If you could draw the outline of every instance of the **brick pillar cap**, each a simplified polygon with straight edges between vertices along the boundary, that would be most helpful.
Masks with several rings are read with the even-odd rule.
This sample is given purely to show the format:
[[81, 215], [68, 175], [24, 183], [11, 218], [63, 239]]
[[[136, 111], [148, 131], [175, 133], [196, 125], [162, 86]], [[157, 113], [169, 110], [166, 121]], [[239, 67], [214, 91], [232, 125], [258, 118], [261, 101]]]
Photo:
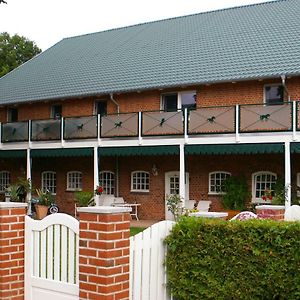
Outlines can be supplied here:
[[121, 207], [103, 206], [95, 206], [91, 207], [81, 207], [76, 210], [80, 213], [87, 213], [104, 214], [111, 214], [124, 213], [131, 212], [132, 209], [129, 207]]
[[258, 205], [257, 207], [256, 205], [256, 210], [265, 209], [280, 210], [284, 210], [285, 208], [285, 206], [283, 205]]
[[6, 209], [11, 208], [25, 208], [29, 205], [26, 203], [10, 202], [0, 202], [0, 209], [2, 208]]

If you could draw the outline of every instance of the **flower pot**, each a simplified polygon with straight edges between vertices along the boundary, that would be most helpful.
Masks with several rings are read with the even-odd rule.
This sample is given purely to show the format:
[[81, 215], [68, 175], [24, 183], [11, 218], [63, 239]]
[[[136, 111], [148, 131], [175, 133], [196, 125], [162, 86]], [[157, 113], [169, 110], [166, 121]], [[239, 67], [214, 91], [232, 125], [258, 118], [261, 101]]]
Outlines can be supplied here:
[[35, 206], [36, 212], [36, 217], [39, 221], [40, 220], [47, 216], [48, 211], [49, 207], [49, 206], [40, 205], [36, 204]]

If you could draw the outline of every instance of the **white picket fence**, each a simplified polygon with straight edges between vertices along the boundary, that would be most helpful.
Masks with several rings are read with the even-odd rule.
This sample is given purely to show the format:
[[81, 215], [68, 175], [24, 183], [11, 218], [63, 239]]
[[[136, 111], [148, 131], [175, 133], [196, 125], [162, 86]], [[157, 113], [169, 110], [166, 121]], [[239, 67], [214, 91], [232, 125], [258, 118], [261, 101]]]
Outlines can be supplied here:
[[79, 300], [78, 270], [79, 270], [78, 264], [79, 254], [78, 256], [79, 243], [78, 239], [79, 231], [79, 222], [74, 218], [68, 215], [57, 213], [49, 216], [40, 221], [34, 220], [27, 216], [25, 220], [25, 300], [51, 300], [55, 299], [74, 300]]
[[130, 238], [130, 300], [167, 300], [171, 299], [167, 292], [166, 285], [167, 281], [165, 269], [163, 263], [165, 259], [166, 251], [166, 247], [163, 242], [169, 233], [175, 223], [171, 221], [161, 221], [144, 230], [144, 231]]

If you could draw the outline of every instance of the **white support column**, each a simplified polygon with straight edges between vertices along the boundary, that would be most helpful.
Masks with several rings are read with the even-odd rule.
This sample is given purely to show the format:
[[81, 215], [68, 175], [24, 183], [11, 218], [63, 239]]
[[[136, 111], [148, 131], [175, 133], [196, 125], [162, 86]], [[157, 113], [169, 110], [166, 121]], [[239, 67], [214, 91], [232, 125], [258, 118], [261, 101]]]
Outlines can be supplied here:
[[[99, 171], [98, 154], [98, 147], [94, 147], [94, 190], [96, 189], [99, 184]], [[96, 203], [97, 207], [99, 204], [100, 203]], [[98, 198], [97, 196], [96, 198]]]
[[[32, 165], [30, 149], [27, 149], [26, 164], [26, 177], [30, 182], [31, 184], [31, 177], [32, 179], [31, 172], [31, 163]], [[28, 192], [26, 198], [27, 198], [28, 206], [28, 212], [27, 210], [28, 215], [31, 215], [31, 192], [32, 191]]]
[[142, 143], [142, 113], [140, 110], [138, 113], [138, 133], [139, 145], [143, 144]]
[[293, 101], [292, 103], [293, 107], [292, 105], [293, 111], [292, 109], [293, 113], [292, 127], [293, 131], [293, 141], [296, 141], [297, 140], [296, 133], [297, 123], [296, 125], [297, 121], [297, 109], [296, 105], [297, 105], [296, 101]]
[[291, 163], [290, 146], [290, 142], [285, 142], [285, 180], [286, 196], [285, 207], [287, 208], [291, 206]]
[[184, 144], [180, 144], [179, 146], [180, 150], [180, 164], [179, 181], [179, 194], [182, 200], [182, 207], [186, 206], [185, 205], [185, 159], [184, 148]]
[[189, 119], [188, 121], [189, 116], [188, 115], [187, 108], [185, 108], [184, 111], [184, 134], [185, 144], [189, 143], [188, 142], [188, 125]]
[[63, 148], [64, 146], [64, 119], [62, 116], [60, 122], [61, 120], [61, 144]]
[[239, 114], [239, 105], [236, 105], [235, 110], [235, 127], [236, 141], [237, 143], [240, 142], [239, 129], [239, 121], [240, 123], [239, 119], [240, 115]]
[[101, 143], [101, 139], [100, 135], [101, 129], [101, 118], [100, 114], [97, 114], [97, 133], [98, 145], [102, 144]]

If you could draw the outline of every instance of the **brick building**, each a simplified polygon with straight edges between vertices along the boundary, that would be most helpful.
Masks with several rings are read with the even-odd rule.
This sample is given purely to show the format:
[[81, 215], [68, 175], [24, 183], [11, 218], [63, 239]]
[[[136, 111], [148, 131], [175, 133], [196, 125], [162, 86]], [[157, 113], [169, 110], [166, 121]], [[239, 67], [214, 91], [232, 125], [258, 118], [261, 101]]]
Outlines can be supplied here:
[[178, 193], [187, 201], [205, 199], [211, 200], [213, 209], [221, 210], [219, 187], [228, 175], [245, 176], [252, 194], [249, 200], [255, 203], [263, 202], [261, 197], [266, 187], [272, 187], [278, 177], [284, 178], [288, 197], [286, 205], [290, 205], [291, 192], [300, 181], [299, 111], [300, 85], [300, 21], [300, 2], [296, 0], [281, 0], [221, 10], [143, 24], [65, 39], [0, 79], [0, 119], [1, 123], [0, 168], [0, 189], [3, 194], [6, 187], [20, 176], [32, 179], [33, 185], [53, 192], [62, 212], [74, 213], [74, 190], [92, 191], [99, 182], [104, 186], [105, 193], [123, 197], [128, 202], [140, 203], [140, 217], [146, 219], [162, 219], [166, 218], [165, 199], [166, 194]]

